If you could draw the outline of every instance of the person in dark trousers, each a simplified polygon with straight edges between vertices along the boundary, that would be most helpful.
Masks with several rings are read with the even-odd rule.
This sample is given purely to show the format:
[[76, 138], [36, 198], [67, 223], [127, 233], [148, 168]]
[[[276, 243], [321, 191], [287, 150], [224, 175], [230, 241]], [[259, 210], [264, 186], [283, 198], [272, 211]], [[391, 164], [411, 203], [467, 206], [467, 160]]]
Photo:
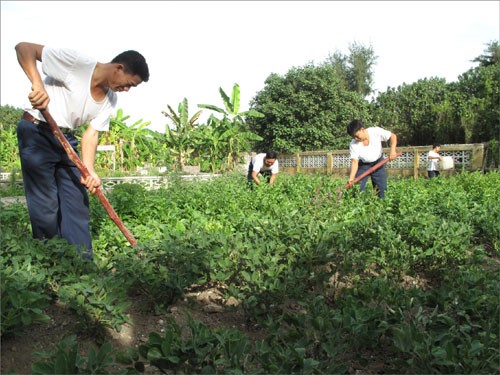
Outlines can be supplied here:
[[439, 166], [439, 162], [443, 159], [440, 155], [439, 153], [441, 146], [441, 145], [436, 143], [432, 145], [432, 150], [428, 152], [428, 165], [427, 169], [428, 177], [430, 178], [439, 177], [440, 175]]
[[[94, 195], [101, 182], [94, 169], [94, 163], [98, 141], [98, 133], [109, 129], [110, 116], [117, 108], [117, 92], [126, 92], [149, 79], [149, 70], [145, 59], [140, 53], [130, 50], [117, 55], [110, 63], [100, 63], [95, 59], [73, 50], [25, 42], [20, 42], [15, 46], [18, 62], [32, 85], [28, 97], [31, 107], [27, 106], [17, 127], [17, 134], [26, 199], [34, 238], [49, 239], [58, 236], [75, 245], [83, 258], [93, 260], [90, 226], [89, 198], [87, 191]], [[81, 139], [82, 161], [91, 175], [84, 179], [79, 170], [71, 160], [58, 140], [52, 133], [41, 112], [42, 109], [48, 109], [69, 143], [77, 153], [78, 141], [74, 133], [75, 128], [88, 123]], [[41, 70], [46, 77], [43, 81], [36, 62], [41, 62]]]
[[264, 177], [267, 182], [272, 185], [275, 181], [276, 177], [279, 172], [279, 164], [277, 158], [277, 153], [273, 151], [269, 151], [265, 153], [260, 153], [254, 156], [251, 161], [249, 165], [247, 177], [247, 181], [249, 186], [253, 188], [254, 184], [259, 185], [261, 182], [259, 178], [259, 174]]
[[[358, 120], [353, 120], [347, 127], [347, 132], [352, 138], [349, 149], [350, 153], [351, 161], [349, 180], [350, 183], [358, 176], [379, 162], [383, 160], [382, 145], [382, 141], [390, 141], [390, 151], [389, 160], [397, 158], [396, 152], [397, 138], [396, 134], [377, 126], [367, 128]], [[371, 174], [359, 181], [360, 191], [365, 191], [368, 178], [370, 176], [374, 188], [377, 192], [378, 198], [384, 198], [387, 187], [387, 174], [384, 165]]]

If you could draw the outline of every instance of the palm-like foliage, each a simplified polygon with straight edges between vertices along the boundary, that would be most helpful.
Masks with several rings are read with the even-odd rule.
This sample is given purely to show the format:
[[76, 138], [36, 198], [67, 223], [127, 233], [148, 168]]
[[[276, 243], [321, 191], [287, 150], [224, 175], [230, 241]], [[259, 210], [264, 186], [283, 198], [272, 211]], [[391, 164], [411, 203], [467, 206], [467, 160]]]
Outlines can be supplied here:
[[242, 153], [251, 149], [251, 142], [262, 140], [260, 136], [250, 132], [245, 120], [246, 117], [262, 117], [262, 114], [254, 110], [239, 112], [240, 108], [240, 88], [238, 84], [234, 84], [230, 98], [221, 87], [219, 90], [225, 109], [209, 104], [199, 104], [198, 107], [209, 109], [222, 114], [222, 120], [211, 114], [207, 125], [208, 129], [204, 129], [202, 140], [202, 147], [208, 151], [210, 167], [212, 172], [223, 170], [231, 170], [237, 164]]
[[[99, 144], [114, 145], [119, 157], [119, 165], [121, 171], [128, 170], [132, 170], [137, 167], [151, 162], [155, 154], [151, 152], [154, 145], [150, 142], [154, 139], [154, 132], [146, 127], [152, 122], [143, 122], [141, 118], [129, 127], [126, 123], [130, 116], [123, 116], [123, 110], [119, 109], [116, 115], [111, 117], [109, 131], [102, 133]], [[102, 158], [110, 158], [103, 155]]]
[[182, 102], [178, 104], [178, 112], [175, 112], [171, 106], [167, 104], [168, 112], [162, 111], [165, 116], [170, 119], [174, 127], [172, 130], [167, 124], [165, 131], [165, 144], [168, 153], [169, 153], [174, 157], [177, 162], [177, 166], [182, 169], [186, 163], [190, 155], [195, 151], [196, 133], [197, 126], [196, 122], [199, 118], [202, 112], [201, 110], [197, 112], [189, 119], [189, 114], [188, 101], [185, 97]]

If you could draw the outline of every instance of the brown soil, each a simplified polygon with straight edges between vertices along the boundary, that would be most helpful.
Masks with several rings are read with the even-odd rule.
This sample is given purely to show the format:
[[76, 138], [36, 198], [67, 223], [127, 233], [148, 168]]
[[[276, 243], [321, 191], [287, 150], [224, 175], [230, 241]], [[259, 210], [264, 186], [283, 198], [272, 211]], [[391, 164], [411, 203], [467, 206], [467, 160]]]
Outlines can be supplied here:
[[[186, 292], [183, 299], [170, 306], [166, 313], [157, 313], [149, 308], [141, 295], [130, 295], [132, 302], [127, 312], [131, 322], [124, 325], [119, 333], [111, 330], [106, 332], [105, 340], [111, 343], [115, 349], [137, 348], [148, 341], [148, 335], [152, 332], [162, 334], [168, 322], [168, 318], [173, 318], [179, 326], [185, 328], [189, 317], [201, 322], [209, 328], [235, 328], [243, 332], [253, 341], [263, 340], [266, 336], [266, 332], [249, 322], [237, 300], [231, 297], [226, 300], [218, 289], [212, 287], [198, 288]], [[34, 324], [18, 335], [1, 337], [1, 353], [0, 374], [31, 374], [32, 362], [40, 360], [33, 351], [51, 351], [54, 345], [67, 335], [76, 334], [78, 339], [81, 356], [87, 356], [89, 346], [97, 347], [95, 338], [77, 334], [78, 329], [76, 325], [78, 318], [75, 313], [62, 304], [56, 301], [45, 310], [51, 320], [45, 324]], [[345, 358], [349, 374], [370, 374], [383, 373], [390, 360], [387, 352], [382, 346], [374, 350], [363, 353], [353, 353], [352, 358]], [[350, 287], [348, 281], [337, 279], [338, 275], [334, 275], [330, 281], [330, 290], [326, 293], [328, 297], [332, 297], [341, 289]], [[425, 289], [430, 287], [428, 279], [405, 277], [403, 284], [407, 286], [418, 286]], [[291, 302], [283, 307], [289, 311], [297, 311], [298, 305]], [[158, 374], [158, 369], [152, 367], [146, 367], [145, 374]], [[492, 265], [497, 269], [500, 263], [496, 258]], [[359, 362], [360, 357], [365, 359], [364, 363]]]
[[[146, 304], [141, 296], [131, 296], [132, 303], [128, 310], [130, 323], [122, 326], [121, 332], [107, 330], [105, 341], [110, 342], [115, 349], [137, 348], [148, 341], [148, 333], [155, 332], [161, 335], [168, 321], [169, 317], [173, 318], [180, 327], [187, 328], [188, 316], [204, 324], [211, 329], [219, 327], [238, 329], [247, 335], [251, 341], [260, 341], [266, 337], [266, 332], [260, 329], [255, 325], [248, 322], [242, 309], [234, 298], [224, 300], [221, 293], [215, 288], [206, 289], [186, 293], [183, 299], [170, 306], [167, 313], [159, 314], [145, 308]], [[67, 335], [75, 334], [78, 338], [80, 355], [86, 357], [90, 346], [98, 347], [95, 338], [77, 334], [78, 330], [76, 323], [78, 318], [75, 313], [59, 302], [55, 302], [47, 308], [46, 312], [51, 318], [47, 324], [34, 324], [28, 329], [18, 335], [2, 337], [0, 374], [31, 374], [32, 363], [41, 359], [33, 353], [39, 351], [53, 351], [54, 345]], [[369, 365], [359, 363], [359, 354], [354, 358], [348, 359], [348, 374], [366, 374], [381, 373], [386, 363], [384, 350], [380, 350], [363, 353], [362, 358], [370, 358]], [[146, 364], [145, 375], [158, 374], [159, 370]], [[284, 308], [291, 311], [298, 311], [298, 305], [290, 302]]]
[[[267, 334], [254, 325], [248, 323], [244, 313], [237, 300], [231, 298], [224, 300], [219, 289], [208, 286], [206, 288], [188, 291], [183, 298], [168, 308], [168, 312], [161, 314], [151, 310], [140, 295], [130, 296], [132, 302], [127, 312], [131, 322], [123, 326], [121, 332], [108, 331], [105, 340], [111, 343], [114, 348], [135, 348], [147, 342], [149, 333], [153, 332], [162, 333], [169, 317], [174, 319], [180, 327], [185, 327], [189, 316], [212, 329], [219, 327], [239, 329], [252, 340], [263, 340]], [[77, 334], [81, 355], [86, 356], [89, 345], [96, 345], [95, 338], [78, 335], [76, 324], [78, 318], [75, 313], [62, 304], [56, 301], [45, 310], [51, 320], [45, 324], [34, 324], [18, 335], [1, 337], [0, 374], [31, 374], [32, 363], [40, 359], [32, 353], [36, 351], [51, 351], [54, 345], [67, 335]], [[348, 374], [366, 374], [383, 373], [388, 360], [386, 351], [382, 347], [368, 353], [359, 353], [348, 361]], [[326, 294], [333, 296], [341, 289], [350, 287], [346, 280], [338, 280], [338, 275], [334, 275], [330, 281], [331, 290]], [[425, 278], [404, 277], [403, 285], [408, 286], [418, 286], [425, 289], [431, 287]], [[495, 256], [486, 266], [500, 268], [500, 261]], [[157, 369], [150, 367], [145, 370], [146, 375], [159, 373]], [[360, 358], [369, 358], [368, 364], [358, 363]], [[1, 203], [12, 203], [19, 201], [17, 197], [10, 201]], [[296, 309], [292, 304], [285, 308]]]
[[[211, 288], [203, 291], [187, 293], [183, 299], [168, 308], [168, 312], [163, 314], [148, 310], [141, 296], [130, 296], [133, 302], [127, 311], [130, 319], [130, 323], [123, 325], [120, 332], [108, 330], [105, 335], [105, 340], [111, 343], [114, 348], [135, 348], [147, 342], [149, 333], [153, 332], [162, 333], [169, 317], [174, 319], [181, 327], [185, 327], [189, 316], [196, 320], [203, 322], [209, 328], [223, 327], [228, 328], [236, 328], [244, 332], [254, 339], [263, 339], [262, 332], [247, 326], [243, 311], [235, 299], [224, 300], [216, 289]], [[58, 342], [67, 335], [76, 334], [78, 338], [80, 354], [86, 357], [89, 345], [96, 345], [95, 339], [77, 334], [76, 322], [78, 318], [75, 313], [59, 302], [55, 302], [46, 309], [46, 313], [50, 316], [50, 321], [45, 324], [34, 324], [28, 329], [18, 335], [2, 337], [0, 373], [31, 374], [31, 367], [33, 362], [41, 359], [32, 353], [38, 351], [52, 351], [54, 343]], [[146, 374], [156, 373], [154, 368], [146, 368]]]

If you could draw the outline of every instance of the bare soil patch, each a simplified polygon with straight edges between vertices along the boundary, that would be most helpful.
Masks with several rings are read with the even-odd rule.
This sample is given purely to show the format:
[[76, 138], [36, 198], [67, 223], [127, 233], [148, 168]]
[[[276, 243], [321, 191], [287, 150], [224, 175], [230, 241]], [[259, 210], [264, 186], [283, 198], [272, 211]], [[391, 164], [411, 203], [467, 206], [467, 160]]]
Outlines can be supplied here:
[[[189, 316], [195, 320], [200, 321], [212, 330], [217, 327], [236, 328], [246, 333], [252, 339], [263, 339], [263, 332], [259, 332], [255, 327], [248, 326], [243, 312], [234, 299], [223, 300], [220, 293], [214, 288], [209, 288], [204, 290], [188, 293], [180, 300], [168, 308], [167, 313], [158, 313], [149, 309], [141, 295], [130, 296], [132, 302], [127, 312], [130, 318], [130, 323], [124, 325], [119, 333], [115, 331], [107, 331], [105, 340], [111, 343], [114, 348], [137, 348], [148, 341], [148, 335], [152, 332], [162, 333], [168, 323], [168, 318], [173, 318], [179, 326], [186, 327]], [[2, 337], [0, 373], [31, 374], [31, 367], [33, 363], [40, 359], [32, 352], [52, 350], [52, 345], [66, 336], [73, 334], [78, 335], [79, 347], [82, 355], [87, 355], [88, 347], [96, 344], [95, 338], [79, 334], [76, 324], [78, 318], [75, 313], [62, 304], [56, 301], [45, 310], [50, 317], [50, 321], [45, 324], [33, 324], [30, 328], [19, 334]], [[146, 368], [146, 374], [156, 373], [154, 368]]]

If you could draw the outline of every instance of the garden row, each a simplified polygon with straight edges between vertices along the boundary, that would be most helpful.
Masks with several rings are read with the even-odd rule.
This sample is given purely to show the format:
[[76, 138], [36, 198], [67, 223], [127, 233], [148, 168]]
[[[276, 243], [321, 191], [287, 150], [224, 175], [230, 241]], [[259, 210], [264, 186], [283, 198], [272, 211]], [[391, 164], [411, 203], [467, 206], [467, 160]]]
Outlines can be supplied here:
[[104, 326], [119, 330], [127, 320], [128, 291], [139, 293], [156, 309], [164, 311], [192, 286], [217, 285], [227, 298], [234, 297], [244, 312], [249, 325], [265, 332], [265, 338], [256, 340], [240, 329], [210, 328], [195, 320], [188, 320], [188, 335], [172, 320], [164, 333], [152, 332], [145, 344], [121, 353], [100, 337], [97, 351], [91, 348], [87, 357], [76, 354], [77, 338], [69, 337], [33, 366], [34, 373], [80, 372], [111, 373], [118, 362], [125, 373], [142, 373], [146, 364], [167, 373], [348, 373], [355, 363], [387, 373], [495, 373], [499, 371], [499, 309], [498, 258], [500, 247], [500, 173], [461, 173], [446, 179], [421, 180], [391, 179], [386, 199], [380, 201], [369, 192], [362, 194], [355, 189], [342, 190], [343, 181], [322, 175], [281, 175], [276, 185], [247, 189], [243, 176], [229, 175], [203, 182], [180, 181], [150, 193], [138, 185], [118, 184], [109, 195], [111, 204], [138, 240], [139, 246], [132, 249], [96, 199], [92, 198], [92, 228], [96, 265], [84, 263], [65, 241], [54, 239], [44, 243], [31, 239], [28, 216], [21, 204], [1, 208], [2, 240], [2, 336], [17, 333], [47, 319], [45, 308], [56, 299], [74, 310], [82, 332], [100, 333]]

